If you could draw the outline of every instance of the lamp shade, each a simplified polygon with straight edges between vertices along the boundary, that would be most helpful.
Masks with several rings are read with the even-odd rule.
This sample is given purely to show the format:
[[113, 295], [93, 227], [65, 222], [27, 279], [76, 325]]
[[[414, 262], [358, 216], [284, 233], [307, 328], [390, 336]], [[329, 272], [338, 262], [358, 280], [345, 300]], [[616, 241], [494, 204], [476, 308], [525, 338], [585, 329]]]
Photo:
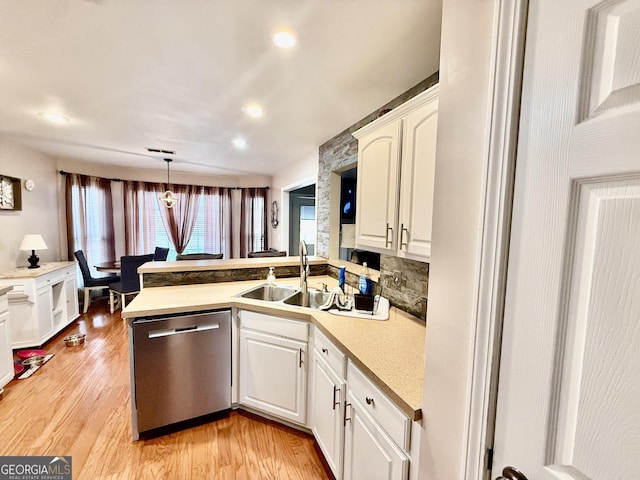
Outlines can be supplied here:
[[19, 249], [24, 251], [35, 250], [42, 250], [48, 248], [43, 238], [40, 234], [26, 234], [23, 239], [20, 245]]

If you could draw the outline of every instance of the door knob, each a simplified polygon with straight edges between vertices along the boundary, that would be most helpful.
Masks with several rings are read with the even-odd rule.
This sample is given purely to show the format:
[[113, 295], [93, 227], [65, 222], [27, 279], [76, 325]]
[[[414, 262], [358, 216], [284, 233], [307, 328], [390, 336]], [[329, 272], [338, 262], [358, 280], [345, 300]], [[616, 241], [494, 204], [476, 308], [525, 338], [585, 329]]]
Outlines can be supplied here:
[[502, 475], [496, 478], [496, 480], [528, 480], [526, 476], [519, 471], [513, 467], [507, 466], [502, 470]]

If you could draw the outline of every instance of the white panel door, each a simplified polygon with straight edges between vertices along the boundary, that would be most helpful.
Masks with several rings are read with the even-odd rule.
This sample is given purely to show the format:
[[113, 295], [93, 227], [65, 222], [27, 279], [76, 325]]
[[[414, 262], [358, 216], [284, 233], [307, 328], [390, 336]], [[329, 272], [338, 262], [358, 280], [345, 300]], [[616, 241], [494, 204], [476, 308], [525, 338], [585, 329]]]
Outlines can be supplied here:
[[79, 316], [78, 293], [76, 277], [72, 277], [65, 280], [66, 313], [65, 322], [70, 322]]
[[432, 101], [412, 112], [404, 119], [401, 176], [398, 243], [399, 255], [420, 260], [430, 259], [431, 249], [432, 223], [435, 170], [438, 100], [436, 96]]
[[347, 412], [345, 436], [344, 471], [344, 480], [406, 480], [408, 473], [409, 459], [388, 437], [381, 428], [366, 414], [350, 390], [347, 394]]
[[244, 404], [301, 424], [306, 422], [307, 379], [306, 368], [306, 343], [259, 332], [240, 329], [240, 403]]
[[343, 418], [346, 384], [315, 351], [313, 357], [313, 385], [311, 391], [311, 420], [314, 436], [323, 453], [328, 464], [337, 480], [342, 480], [342, 474], [344, 443], [344, 435]]
[[580, 0], [542, 0], [530, 2], [526, 46], [520, 132], [518, 151], [495, 434], [494, 479], [510, 464], [531, 480], [634, 480], [640, 478], [640, 0], [596, 1]]
[[46, 339], [52, 334], [54, 329], [53, 304], [53, 298], [51, 286], [49, 285], [41, 288], [36, 291], [36, 304], [38, 333], [38, 342], [42, 343], [44, 339]]
[[379, 251], [395, 251], [397, 234], [396, 229], [397, 218], [400, 151], [401, 120], [399, 119], [359, 139], [358, 144], [357, 198], [356, 217], [356, 243], [358, 247], [367, 247]]
[[0, 388], [7, 384], [14, 377], [13, 354], [11, 343], [11, 334], [9, 322], [9, 312], [0, 313]]

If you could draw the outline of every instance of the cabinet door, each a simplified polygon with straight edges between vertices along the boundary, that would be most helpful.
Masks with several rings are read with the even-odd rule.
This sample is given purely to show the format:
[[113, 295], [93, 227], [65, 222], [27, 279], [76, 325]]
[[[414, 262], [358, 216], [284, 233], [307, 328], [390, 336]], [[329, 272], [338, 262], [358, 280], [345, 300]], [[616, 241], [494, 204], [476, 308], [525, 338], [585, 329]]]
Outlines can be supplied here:
[[359, 139], [358, 156], [356, 226], [356, 243], [358, 247], [367, 247], [377, 251], [392, 252], [396, 250], [397, 232], [396, 233], [397, 217], [401, 123], [399, 119]]
[[435, 98], [408, 115], [404, 118], [399, 219], [399, 232], [398, 249], [399, 255], [420, 260], [429, 258], [431, 249], [432, 218], [436, 151], [436, 143], [438, 100]]
[[36, 306], [38, 330], [38, 338], [41, 342], [48, 338], [53, 332], [54, 327], [53, 322], [53, 304], [52, 291], [50, 286], [46, 286], [36, 290]]
[[14, 376], [13, 361], [10, 330], [9, 317], [9, 312], [0, 314], [0, 387], [1, 387], [8, 383]]
[[307, 386], [306, 361], [307, 343], [240, 328], [240, 403], [301, 424], [306, 423], [306, 390]]
[[345, 443], [344, 480], [405, 480], [408, 475], [408, 457], [386, 436], [384, 432], [364, 411], [352, 395], [348, 392], [347, 418], [346, 422]]
[[65, 281], [66, 312], [66, 323], [69, 323], [79, 316], [78, 294], [77, 283], [75, 277], [73, 278], [67, 278]]
[[313, 384], [311, 390], [311, 425], [316, 440], [325, 457], [326, 461], [337, 480], [342, 478], [344, 436], [343, 417], [345, 392], [346, 384], [329, 366], [325, 361], [314, 352], [313, 359]]

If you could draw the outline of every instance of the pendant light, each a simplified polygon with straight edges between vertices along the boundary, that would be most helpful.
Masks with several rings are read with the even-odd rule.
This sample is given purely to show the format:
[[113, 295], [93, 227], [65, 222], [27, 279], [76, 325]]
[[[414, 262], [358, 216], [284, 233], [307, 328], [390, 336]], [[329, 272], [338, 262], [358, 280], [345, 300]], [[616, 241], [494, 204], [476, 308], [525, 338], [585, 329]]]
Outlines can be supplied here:
[[159, 200], [164, 204], [166, 208], [171, 208], [177, 203], [178, 199], [177, 197], [170, 189], [169, 165], [172, 160], [171, 158], [165, 158], [164, 161], [167, 162], [167, 178], [168, 190], [163, 193], [163, 194], [159, 196]]

